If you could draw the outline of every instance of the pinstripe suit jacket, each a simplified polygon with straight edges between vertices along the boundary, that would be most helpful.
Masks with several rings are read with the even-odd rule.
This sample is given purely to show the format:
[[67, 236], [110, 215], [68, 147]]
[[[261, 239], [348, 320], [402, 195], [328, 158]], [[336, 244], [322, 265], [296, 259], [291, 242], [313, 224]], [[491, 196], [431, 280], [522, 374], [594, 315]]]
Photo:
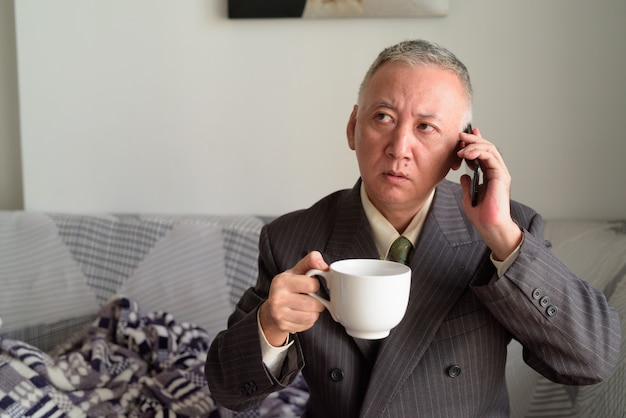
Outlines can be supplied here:
[[532, 367], [554, 381], [571, 384], [588, 384], [600, 381], [611, 372], [619, 356], [620, 332], [618, 317], [600, 292], [576, 277], [550, 253], [543, 240], [543, 223], [540, 216], [527, 207], [512, 202], [512, 215], [526, 233], [520, 256], [503, 277], [498, 279], [489, 257], [490, 252], [466, 217], [461, 207], [462, 193], [458, 185], [445, 181], [438, 187], [432, 207], [410, 261], [413, 272], [409, 306], [402, 322], [379, 344], [349, 337], [325, 310], [312, 329], [295, 336], [295, 343], [290, 348], [280, 376], [273, 377], [262, 363], [255, 311], [267, 296], [271, 280], [277, 274], [293, 266], [308, 252], [318, 249], [328, 263], [345, 258], [377, 258], [377, 253], [370, 228], [363, 211], [359, 194], [360, 180], [353, 189], [337, 192], [323, 199], [309, 209], [283, 216], [264, 228], [260, 242], [260, 269], [258, 284], [245, 293], [229, 321], [229, 328], [216, 337], [209, 352], [206, 369], [210, 389], [220, 404], [236, 410], [246, 409], [259, 404], [268, 394], [289, 384], [301, 369], [310, 389], [307, 417], [508, 417], [508, 398], [505, 380], [506, 347], [511, 338], [519, 340], [525, 348], [525, 360]]

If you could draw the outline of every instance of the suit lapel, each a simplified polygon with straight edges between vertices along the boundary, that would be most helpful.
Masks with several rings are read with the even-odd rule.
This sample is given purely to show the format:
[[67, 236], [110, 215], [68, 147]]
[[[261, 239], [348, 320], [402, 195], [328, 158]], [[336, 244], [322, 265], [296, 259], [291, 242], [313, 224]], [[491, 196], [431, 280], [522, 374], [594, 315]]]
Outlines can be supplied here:
[[[322, 254], [328, 264], [341, 259], [360, 258], [378, 258], [378, 252], [373, 239], [371, 228], [362, 207], [360, 192], [361, 180], [355, 186], [339, 205], [333, 232]], [[378, 344], [367, 340], [353, 338], [353, 340], [371, 367], [374, 363]]]
[[337, 214], [331, 235], [326, 246], [322, 254], [328, 264], [338, 260], [342, 260], [348, 258], [377, 258], [378, 256], [372, 235], [372, 231], [365, 215], [361, 201], [360, 188], [361, 190], [361, 181], [359, 180], [352, 190], [344, 196], [343, 200], [338, 204]]
[[459, 198], [455, 194], [449, 182], [445, 182], [438, 187], [436, 195], [419, 240], [411, 257], [412, 281], [409, 306], [403, 320], [381, 344], [360, 415], [377, 416], [381, 414], [386, 404], [413, 371], [428, 348], [440, 325], [449, 311], [467, 288], [471, 273], [481, 257], [476, 255], [476, 251], [484, 251], [484, 246], [475, 232], [468, 227], [469, 223], [462, 212]]
[[326, 247], [322, 253], [329, 264], [340, 259], [355, 258], [378, 258], [376, 246], [373, 240], [372, 232], [362, 207], [360, 195], [360, 189], [361, 181], [359, 180], [355, 186], [344, 198], [338, 205], [337, 215], [333, 230]]

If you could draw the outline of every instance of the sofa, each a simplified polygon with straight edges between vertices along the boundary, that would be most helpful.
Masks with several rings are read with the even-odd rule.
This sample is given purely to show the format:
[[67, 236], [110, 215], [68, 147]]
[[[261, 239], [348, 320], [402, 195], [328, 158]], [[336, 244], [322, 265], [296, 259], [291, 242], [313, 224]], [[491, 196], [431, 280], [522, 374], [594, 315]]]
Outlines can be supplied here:
[[[237, 413], [221, 407], [212, 398], [203, 375], [204, 358], [212, 337], [226, 326], [227, 319], [244, 290], [255, 283], [257, 272], [257, 243], [262, 226], [271, 219], [257, 216], [134, 214], [43, 213], [24, 211], [0, 211], [0, 416], [138, 416], [275, 417], [300, 416], [309, 394], [301, 376], [288, 388], [269, 397], [258, 409]], [[611, 377], [601, 384], [585, 387], [568, 387], [550, 382], [522, 363], [521, 346], [514, 340], [509, 347], [507, 375], [512, 417], [564, 416], [595, 417], [626, 416], [626, 361], [623, 341], [620, 363]], [[604, 291], [611, 303], [620, 313], [623, 328], [626, 323], [626, 222], [547, 220], [545, 237], [553, 243], [553, 252], [575, 272]]]

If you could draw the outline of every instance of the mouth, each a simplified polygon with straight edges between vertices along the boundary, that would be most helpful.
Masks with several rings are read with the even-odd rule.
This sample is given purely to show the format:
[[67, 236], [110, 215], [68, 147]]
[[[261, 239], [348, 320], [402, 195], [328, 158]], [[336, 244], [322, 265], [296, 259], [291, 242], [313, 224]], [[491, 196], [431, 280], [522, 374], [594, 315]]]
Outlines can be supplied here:
[[383, 173], [383, 175], [389, 179], [396, 181], [401, 180], [407, 180], [408, 178], [407, 176], [400, 172], [392, 171], [388, 171]]

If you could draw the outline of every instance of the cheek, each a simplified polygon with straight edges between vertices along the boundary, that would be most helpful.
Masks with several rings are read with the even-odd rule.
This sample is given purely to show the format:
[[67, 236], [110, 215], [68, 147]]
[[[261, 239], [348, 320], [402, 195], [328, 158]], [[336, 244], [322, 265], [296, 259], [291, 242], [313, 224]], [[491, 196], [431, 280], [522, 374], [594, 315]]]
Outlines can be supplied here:
[[456, 148], [447, 145], [435, 150], [431, 150], [431, 152], [415, 157], [420, 159], [423, 165], [429, 166], [432, 171], [441, 174], [445, 176], [450, 169], [458, 165], [459, 160], [456, 154]]
[[367, 159], [372, 160], [376, 156], [380, 154], [384, 149], [382, 145], [383, 141], [370, 138], [366, 136], [356, 136], [355, 140], [352, 143], [357, 154], [360, 159]]
[[366, 147], [361, 146], [357, 146], [356, 150], [355, 150], [358, 163], [362, 170], [372, 166], [374, 161], [374, 152]]
[[458, 141], [446, 141], [441, 147], [438, 151], [441, 161], [451, 162], [458, 158], [456, 155], [458, 148]]

